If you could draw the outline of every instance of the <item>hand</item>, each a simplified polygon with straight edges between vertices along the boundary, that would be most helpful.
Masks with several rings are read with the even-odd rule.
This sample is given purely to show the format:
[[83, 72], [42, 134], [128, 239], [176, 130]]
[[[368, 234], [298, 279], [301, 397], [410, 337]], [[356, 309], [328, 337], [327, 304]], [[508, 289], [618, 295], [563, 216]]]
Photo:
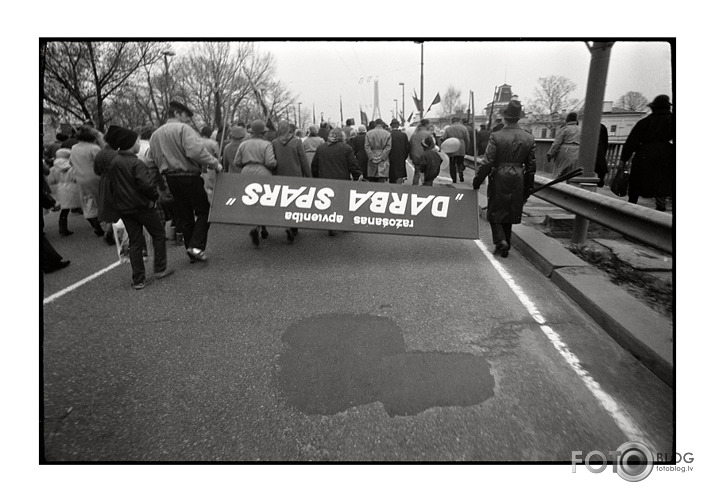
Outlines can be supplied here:
[[478, 190], [480, 186], [479, 182], [478, 184], [477, 182], [477, 178], [475, 177], [472, 182], [473, 188], [474, 190]]
[[547, 162], [551, 162], [551, 160], [552, 160], [554, 156], [550, 154], [547, 154], [546, 156]]

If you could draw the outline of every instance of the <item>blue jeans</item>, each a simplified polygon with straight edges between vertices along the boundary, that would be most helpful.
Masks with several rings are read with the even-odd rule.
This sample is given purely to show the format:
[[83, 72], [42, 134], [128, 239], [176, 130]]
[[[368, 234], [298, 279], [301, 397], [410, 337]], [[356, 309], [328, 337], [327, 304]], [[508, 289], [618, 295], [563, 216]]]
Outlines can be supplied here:
[[143, 257], [143, 251], [145, 244], [143, 229], [145, 227], [151, 236], [154, 250], [154, 273], [165, 271], [167, 265], [166, 242], [165, 230], [159, 219], [159, 215], [156, 209], [151, 209], [140, 212], [128, 214], [121, 214], [121, 218], [126, 228], [129, 238], [129, 250], [133, 284], [138, 284], [144, 282], [146, 278]]

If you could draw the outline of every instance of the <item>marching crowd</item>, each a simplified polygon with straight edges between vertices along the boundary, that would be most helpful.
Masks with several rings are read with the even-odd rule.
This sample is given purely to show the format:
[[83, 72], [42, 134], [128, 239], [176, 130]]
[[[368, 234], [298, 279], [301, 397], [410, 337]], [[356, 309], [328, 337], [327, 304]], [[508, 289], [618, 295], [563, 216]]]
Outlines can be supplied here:
[[[436, 151], [437, 140], [433, 126], [425, 118], [409, 138], [396, 119], [389, 126], [380, 119], [356, 127], [351, 119], [344, 128], [332, 127], [328, 124], [312, 125], [303, 132], [287, 121], [280, 121], [275, 129], [269, 121], [255, 120], [248, 125], [241, 123], [216, 132], [205, 126], [199, 133], [190, 125], [193, 112], [181, 102], [171, 101], [165, 125], [139, 133], [111, 124], [104, 134], [86, 122], [71, 139], [58, 133], [55, 142], [44, 149], [42, 160], [42, 202], [45, 209], [59, 210], [59, 234], [64, 237], [73, 235], [67, 224], [69, 212], [81, 213], [97, 235], [113, 246], [115, 238], [112, 224], [121, 220], [129, 237], [129, 257], [132, 268], [132, 288], [140, 290], [150, 281], [168, 276], [174, 271], [166, 265], [166, 230], [175, 229], [177, 238], [182, 239], [190, 263], [207, 261], [207, 249], [209, 203], [218, 171], [265, 176], [312, 177], [402, 184], [407, 181], [406, 159], [410, 158], [416, 170], [411, 184], [431, 185], [439, 173], [442, 159]], [[54, 249], [42, 232], [43, 272], [48, 273], [70, 265]], [[147, 248], [144, 230], [151, 236], [154, 257], [152, 278], [147, 279], [144, 263]], [[454, 167], [462, 178], [464, 154], [470, 139], [464, 134]], [[248, 233], [254, 245], [269, 236], [265, 226], [256, 226]], [[295, 240], [298, 228], [288, 228], [285, 232], [289, 243]]]
[[[255, 120], [248, 125], [240, 123], [215, 133], [207, 126], [198, 133], [190, 124], [193, 112], [179, 101], [170, 102], [167, 122], [157, 129], [148, 129], [140, 133], [112, 124], [103, 135], [88, 122], [71, 139], [58, 134], [55, 142], [43, 150], [41, 200], [42, 208], [59, 210], [59, 235], [72, 236], [68, 223], [69, 212], [81, 212], [96, 234], [114, 245], [113, 224], [121, 220], [129, 236], [129, 257], [132, 268], [132, 288], [142, 290], [148, 282], [173, 274], [166, 261], [166, 222], [183, 241], [190, 263], [207, 261], [209, 201], [218, 171], [265, 176], [311, 177], [401, 184], [407, 182], [406, 161], [410, 160], [415, 169], [411, 184], [430, 186], [439, 173], [443, 159], [436, 149], [438, 139], [427, 118], [408, 136], [394, 119], [389, 126], [380, 119], [355, 127], [351, 118], [343, 129], [323, 123], [303, 131], [283, 120], [274, 128], [270, 121]], [[489, 177], [487, 219], [491, 225], [496, 254], [506, 257], [510, 248], [512, 224], [520, 222], [522, 209], [533, 187], [536, 167], [534, 136], [517, 125], [523, 113], [520, 101], [513, 100], [500, 112], [504, 120], [489, 131], [482, 124], [473, 143], [473, 130], [456, 116], [438, 140], [449, 157], [449, 171], [453, 182], [464, 181], [464, 156], [471, 155], [477, 157], [474, 190]], [[629, 201], [635, 203], [639, 196], [657, 198], [657, 209], [663, 209], [674, 171], [674, 149], [669, 97], [660, 95], [649, 105], [654, 112], [637, 124], [623, 149], [621, 168], [634, 155]], [[563, 173], [576, 165], [581, 133], [576, 114], [569, 115], [566, 124], [559, 130], [548, 155]], [[56, 252], [42, 231], [42, 268], [46, 274], [70, 265]], [[143, 258], [147, 251], [144, 230], [152, 237], [154, 275], [147, 280]], [[255, 246], [268, 236], [268, 230], [259, 224], [248, 233]], [[294, 242], [299, 229], [285, 229], [288, 242]], [[603, 166], [595, 166], [602, 185], [605, 172]]]

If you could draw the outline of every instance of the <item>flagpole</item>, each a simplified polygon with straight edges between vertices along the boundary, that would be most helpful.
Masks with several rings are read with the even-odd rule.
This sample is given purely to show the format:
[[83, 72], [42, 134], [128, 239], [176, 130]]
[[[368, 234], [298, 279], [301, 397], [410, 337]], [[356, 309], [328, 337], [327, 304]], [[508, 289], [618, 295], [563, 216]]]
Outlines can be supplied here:
[[420, 115], [420, 119], [424, 118], [423, 106], [424, 104], [424, 93], [423, 95], [424, 87], [424, 45], [423, 47], [424, 42], [420, 42], [421, 52], [421, 63], [420, 86], [420, 102], [421, 106]]

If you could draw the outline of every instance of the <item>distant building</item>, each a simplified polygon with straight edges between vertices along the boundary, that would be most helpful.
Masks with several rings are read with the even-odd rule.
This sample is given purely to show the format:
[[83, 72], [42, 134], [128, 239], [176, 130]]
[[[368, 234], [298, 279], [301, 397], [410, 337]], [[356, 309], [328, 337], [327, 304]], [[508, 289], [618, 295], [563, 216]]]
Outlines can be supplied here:
[[[606, 100], [603, 104], [601, 122], [607, 129], [609, 133], [609, 143], [615, 143], [624, 142], [627, 138], [635, 123], [645, 116], [648, 112], [635, 112], [613, 107], [613, 102]], [[554, 139], [557, 130], [565, 121], [565, 113], [563, 114], [554, 114], [549, 121], [541, 117], [530, 114], [522, 127], [530, 131], [536, 139]], [[578, 111], [579, 121], [583, 121], [583, 109]]]
[[504, 119], [501, 115], [501, 110], [507, 106], [512, 99], [519, 99], [518, 95], [512, 93], [512, 87], [506, 83], [498, 87], [496, 94], [496, 99], [488, 103], [487, 104], [484, 109], [484, 114], [487, 123], [488, 123], [491, 116], [491, 125], [487, 124], [488, 127], [493, 127], [496, 119]]

